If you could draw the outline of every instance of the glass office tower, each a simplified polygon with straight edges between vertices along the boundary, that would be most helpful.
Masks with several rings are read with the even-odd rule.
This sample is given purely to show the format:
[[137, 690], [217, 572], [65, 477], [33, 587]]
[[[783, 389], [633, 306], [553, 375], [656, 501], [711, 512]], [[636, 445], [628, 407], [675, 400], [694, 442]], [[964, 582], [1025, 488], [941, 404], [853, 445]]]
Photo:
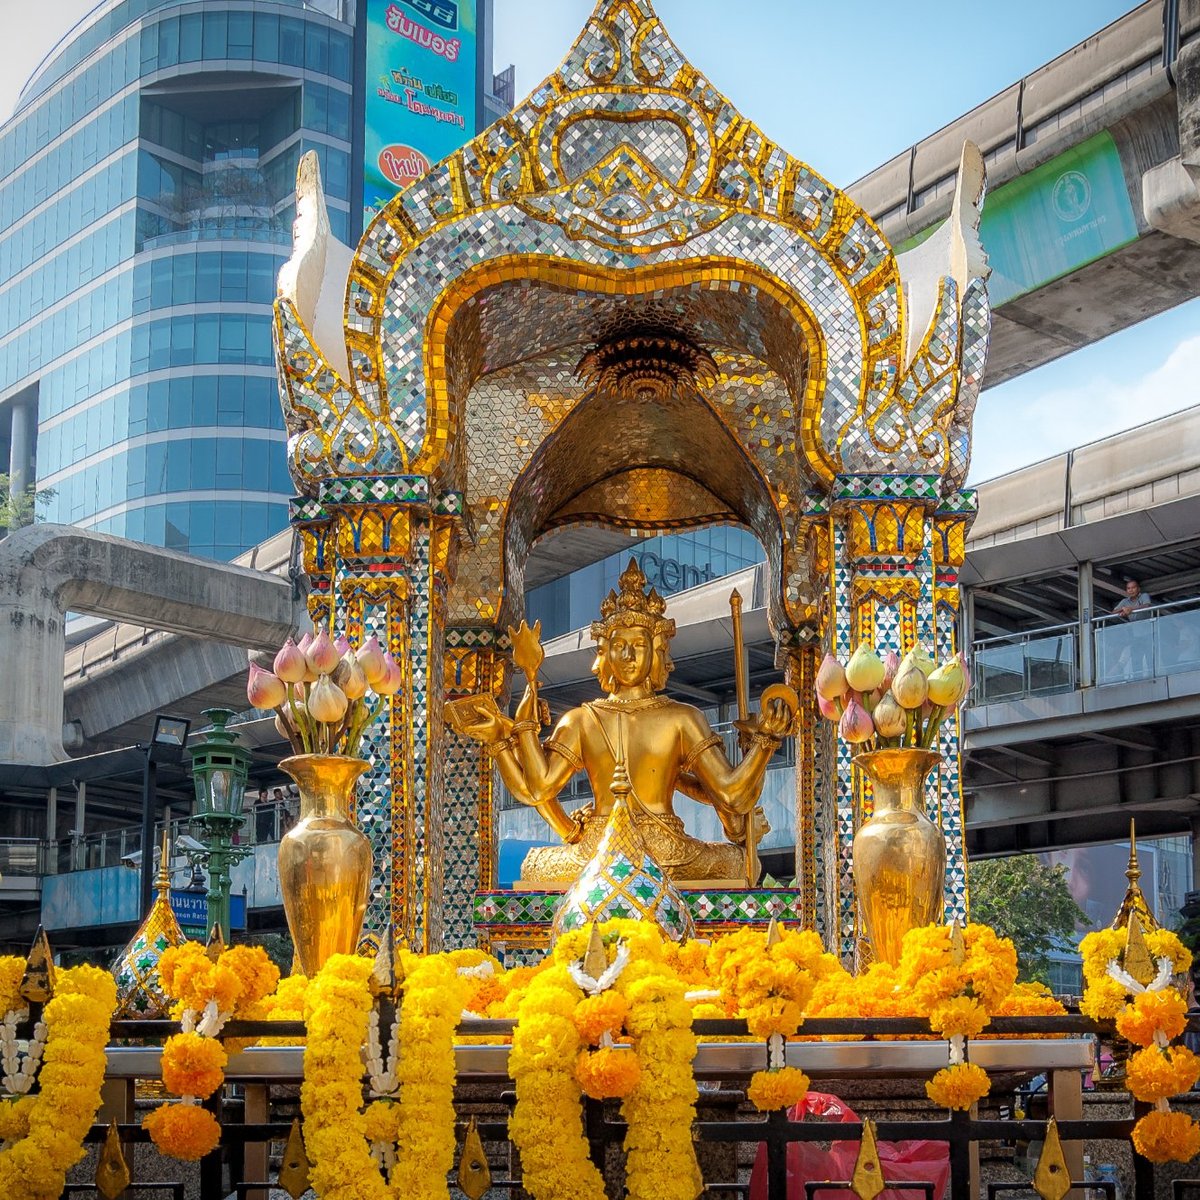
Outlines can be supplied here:
[[335, 234], [347, 241], [358, 231], [351, 228], [353, 0], [105, 0], [49, 54], [23, 89], [15, 112], [0, 131], [0, 470], [54, 492], [44, 517], [219, 559], [232, 557], [284, 527], [289, 484], [269, 336], [275, 275], [289, 251], [296, 164], [304, 150], [318, 151]]

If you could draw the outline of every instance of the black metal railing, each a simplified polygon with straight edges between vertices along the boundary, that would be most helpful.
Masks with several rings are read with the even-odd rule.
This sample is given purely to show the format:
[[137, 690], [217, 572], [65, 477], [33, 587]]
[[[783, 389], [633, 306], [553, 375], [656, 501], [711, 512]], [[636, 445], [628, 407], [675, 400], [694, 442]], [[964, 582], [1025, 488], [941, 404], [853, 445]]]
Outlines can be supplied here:
[[[762, 1115], [746, 1109], [736, 1117], [709, 1116], [703, 1092], [693, 1134], [700, 1144], [754, 1146], [766, 1165], [766, 1200], [796, 1200], [795, 1181], [788, 1181], [788, 1147], [809, 1142], [853, 1142], [862, 1138], [863, 1124], [851, 1121], [833, 1126], [821, 1121], [793, 1121], [785, 1111]], [[890, 1142], [920, 1139], [947, 1144], [949, 1161], [949, 1200], [971, 1200], [971, 1148], [981, 1142], [1039, 1141], [1045, 1136], [1046, 1121], [933, 1110], [933, 1116], [878, 1120], [875, 1125], [877, 1139]], [[286, 1140], [291, 1120], [238, 1121], [242, 1106], [219, 1091], [207, 1102], [222, 1122], [222, 1145], [201, 1163], [202, 1194], [265, 1195], [269, 1180], [244, 1178], [241, 1169], [247, 1146]], [[932, 1035], [924, 1018], [822, 1018], [805, 1021], [799, 1036], [808, 1039], [892, 1040]], [[1089, 1035], [1112, 1036], [1112, 1027], [1077, 1015], [993, 1018], [982, 1041], [995, 1036], [1056, 1038]], [[594, 1159], [602, 1169], [611, 1149], [621, 1146], [627, 1130], [615, 1104], [584, 1100], [585, 1130]], [[1129, 1140], [1134, 1122], [1148, 1107], [1130, 1102], [1125, 1116], [1097, 1119], [1057, 1119], [1059, 1134], [1064, 1143], [1109, 1139]], [[513, 1100], [501, 1071], [488, 1113], [476, 1118], [477, 1128], [486, 1145], [508, 1144], [507, 1119], [501, 1110]], [[230, 1021], [222, 1031], [223, 1038], [303, 1038], [306, 1030], [302, 1021]], [[176, 1022], [161, 1020], [122, 1020], [112, 1022], [113, 1041], [160, 1042], [180, 1028]], [[740, 1020], [697, 1020], [693, 1028], [699, 1037], [713, 1039], [748, 1038], [747, 1024]], [[508, 1037], [515, 1026], [512, 1020], [463, 1020], [458, 1033], [471, 1038]], [[1155, 1180], [1152, 1165], [1135, 1155], [1133, 1200], [1155, 1200]], [[709, 1182], [705, 1190], [712, 1195], [742, 1195], [748, 1190], [744, 1178]], [[720, 1072], [726, 1086], [744, 1087], [755, 1067]], [[148, 1136], [139, 1125], [124, 1122], [117, 1127], [124, 1141], [144, 1142]], [[503, 1190], [519, 1189], [519, 1170], [514, 1164], [507, 1178], [493, 1178], [492, 1187]], [[845, 1188], [847, 1181], [821, 1181], [819, 1191]], [[107, 1127], [97, 1123], [87, 1140], [102, 1141]], [[924, 1192], [924, 1183], [888, 1184]], [[1101, 1184], [1080, 1179], [1074, 1183], [1095, 1189]], [[275, 1077], [263, 1084], [296, 1082]], [[1192, 1019], [1191, 1028], [1200, 1030], [1200, 1019]], [[241, 1087], [253, 1082], [242, 1074]], [[303, 1067], [296, 1057], [297, 1079]], [[763, 1046], [761, 1067], [767, 1064]]]

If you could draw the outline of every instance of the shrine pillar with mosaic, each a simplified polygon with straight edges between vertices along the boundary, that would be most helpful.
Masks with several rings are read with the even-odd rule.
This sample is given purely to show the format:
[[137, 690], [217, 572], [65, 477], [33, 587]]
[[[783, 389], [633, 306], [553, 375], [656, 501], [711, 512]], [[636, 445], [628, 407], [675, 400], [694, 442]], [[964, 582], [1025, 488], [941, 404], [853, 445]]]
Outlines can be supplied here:
[[[823, 650], [848, 651], [861, 636], [942, 647], [953, 632], [955, 532], [970, 451], [971, 421], [988, 343], [987, 267], [977, 233], [985, 177], [978, 149], [965, 147], [951, 215], [921, 246], [897, 256], [865, 210], [769, 140], [682, 57], [647, 0], [602, 0], [558, 69], [507, 115], [396, 196], [373, 218], [355, 250], [332, 237], [314, 154], [300, 161], [293, 255], [280, 274], [275, 333], [295, 508], [314, 616], [350, 634], [379, 632], [409, 674], [371, 739], [372, 770], [360, 790], [358, 816], [376, 851], [368, 934], [377, 937], [390, 921], [415, 946], [432, 949], [505, 933], [532, 946], [547, 935], [550, 901], [496, 893], [494, 783], [490, 752], [448, 730], [441, 717], [445, 700], [481, 695], [505, 711], [513, 678], [507, 632], [524, 618], [525, 567], [537, 543], [581, 524], [633, 532], [671, 532], [729, 523], [752, 531], [765, 550], [770, 580], [765, 604], [780, 677], [806, 699], [797, 733], [795, 890], [725, 889], [690, 897], [700, 929], [779, 917], [819, 928], [830, 945], [846, 948], [847, 856], [855, 818], [849, 756], [807, 704]], [[934, 804], [961, 863], [957, 777], [946, 769]], [[956, 762], [956, 730], [948, 729], [944, 749]]]

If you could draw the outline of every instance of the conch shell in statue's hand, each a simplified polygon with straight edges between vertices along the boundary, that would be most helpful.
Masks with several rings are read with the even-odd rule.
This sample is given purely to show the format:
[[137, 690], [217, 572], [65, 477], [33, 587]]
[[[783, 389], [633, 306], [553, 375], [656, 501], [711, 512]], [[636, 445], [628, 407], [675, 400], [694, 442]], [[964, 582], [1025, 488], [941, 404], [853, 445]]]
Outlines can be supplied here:
[[546, 656], [540, 642], [541, 624], [540, 620], [535, 621], [532, 630], [523, 619], [516, 629], [510, 627], [508, 631], [513, 645], [513, 662], [522, 672], [532, 685], [536, 680], [537, 674]]

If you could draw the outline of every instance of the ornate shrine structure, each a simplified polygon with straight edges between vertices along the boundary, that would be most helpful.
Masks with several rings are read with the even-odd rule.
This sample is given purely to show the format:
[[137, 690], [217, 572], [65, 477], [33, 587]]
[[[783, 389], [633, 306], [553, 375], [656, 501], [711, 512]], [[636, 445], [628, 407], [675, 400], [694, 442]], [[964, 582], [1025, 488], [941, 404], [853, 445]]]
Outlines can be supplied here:
[[[979, 150], [965, 146], [951, 218], [919, 247], [897, 256], [869, 217], [847, 196], [772, 143], [681, 56], [646, 0], [602, 0], [558, 70], [510, 113], [396, 197], [372, 222], [354, 252], [332, 238], [313, 154], [300, 162], [294, 254], [281, 273], [276, 310], [277, 353], [300, 535], [314, 621], [384, 639], [409, 676], [370, 735], [374, 768], [361, 784], [358, 819], [374, 845], [376, 871], [367, 918], [368, 937], [392, 924], [417, 949], [471, 943], [475, 894], [495, 887], [494, 782], [489, 755], [443, 723], [446, 699], [489, 690], [504, 706], [513, 669], [505, 630], [522, 619], [525, 558], [540, 536], [578, 522], [657, 532], [727, 522], [750, 528], [765, 549], [772, 580], [769, 614], [781, 677], [807, 699], [796, 752], [797, 893], [783, 893], [787, 916], [822, 931], [828, 945], [848, 953], [857, 936], [850, 854], [854, 827], [871, 802], [850, 767], [851, 753], [808, 707], [816, 669], [827, 648], [845, 660], [858, 641], [904, 650], [919, 642], [943, 660], [954, 651], [960, 567], [975, 502], [963, 488], [988, 341], [987, 263], [976, 233], [985, 184]], [[945, 725], [927, 805], [947, 838], [946, 920], [966, 915], [957, 723]]]

